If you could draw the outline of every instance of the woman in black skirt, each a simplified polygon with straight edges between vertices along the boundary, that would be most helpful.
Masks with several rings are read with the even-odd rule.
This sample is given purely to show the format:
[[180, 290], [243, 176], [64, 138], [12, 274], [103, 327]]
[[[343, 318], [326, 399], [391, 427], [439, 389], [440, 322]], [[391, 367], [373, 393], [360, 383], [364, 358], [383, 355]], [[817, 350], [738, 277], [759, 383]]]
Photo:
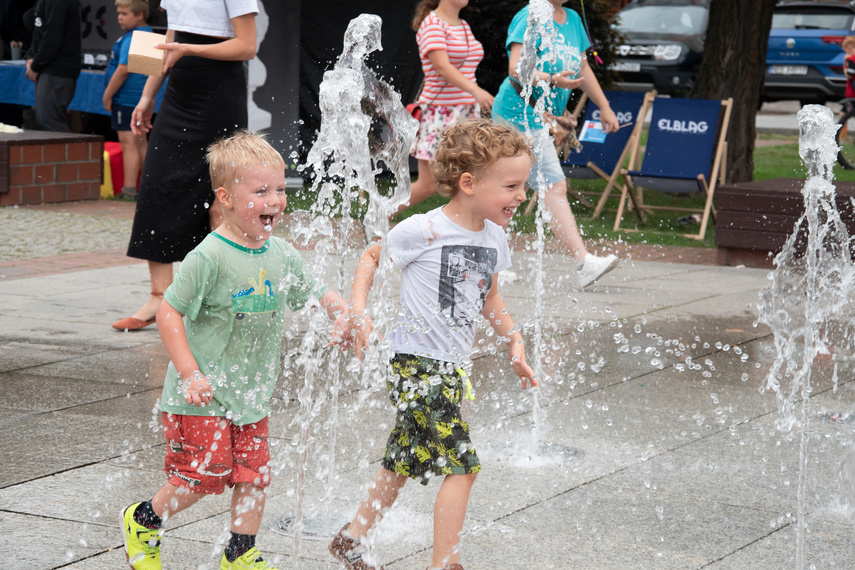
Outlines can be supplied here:
[[168, 22], [167, 43], [156, 46], [166, 50], [163, 68], [164, 74], [169, 70], [169, 80], [156, 122], [152, 127], [155, 97], [163, 82], [163, 77], [150, 76], [132, 118], [132, 129], [135, 134], [151, 133], [148, 153], [143, 167], [128, 256], [148, 260], [151, 280], [151, 294], [147, 302], [131, 317], [123, 318], [112, 325], [117, 330], [137, 330], [153, 324], [164, 291], [173, 281], [172, 263], [183, 259], [219, 222], [219, 209], [214, 198], [205, 157], [207, 147], [213, 142], [247, 126], [247, 81], [243, 62], [255, 57], [256, 47], [255, 17], [258, 11], [257, 0], [162, 0], [161, 7], [166, 9]]

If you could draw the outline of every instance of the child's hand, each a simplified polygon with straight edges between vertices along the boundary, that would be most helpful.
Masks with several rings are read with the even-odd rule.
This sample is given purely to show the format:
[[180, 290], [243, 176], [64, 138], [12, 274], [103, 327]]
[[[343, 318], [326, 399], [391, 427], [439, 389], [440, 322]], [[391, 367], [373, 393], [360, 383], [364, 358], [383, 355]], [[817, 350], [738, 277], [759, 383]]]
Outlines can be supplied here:
[[102, 103], [104, 107], [107, 111], [111, 111], [112, 101], [112, 97], [107, 97], [105, 94], [102, 99]]
[[339, 345], [341, 351], [348, 349], [352, 345], [353, 339], [351, 329], [351, 324], [348, 312], [342, 312], [335, 320], [333, 324], [333, 329], [330, 343], [326, 346], [330, 346], [334, 344]]
[[194, 370], [191, 378], [181, 383], [184, 389], [184, 397], [186, 403], [201, 407], [209, 404], [212, 398], [212, 388], [207, 378], [198, 370]]
[[522, 381], [522, 387], [525, 391], [528, 382], [528, 387], [533, 388], [539, 386], [539, 382], [534, 377], [534, 372], [526, 361], [526, 353], [523, 341], [517, 340], [511, 340], [511, 345], [509, 352], [512, 367], [515, 373]]
[[357, 358], [362, 360], [365, 351], [368, 346], [371, 334], [373, 330], [373, 322], [366, 312], [364, 311], [354, 311], [350, 316], [350, 323], [353, 341], [354, 351]]

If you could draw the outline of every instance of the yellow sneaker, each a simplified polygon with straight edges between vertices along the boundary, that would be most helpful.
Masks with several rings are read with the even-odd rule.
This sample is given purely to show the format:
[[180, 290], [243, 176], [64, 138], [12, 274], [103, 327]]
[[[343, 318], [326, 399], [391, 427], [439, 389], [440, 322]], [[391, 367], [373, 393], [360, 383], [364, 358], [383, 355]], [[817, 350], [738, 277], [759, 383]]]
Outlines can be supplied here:
[[224, 553], [221, 559], [220, 570], [278, 570], [269, 565], [261, 556], [259, 551], [255, 548], [252, 548], [230, 563]]
[[162, 533], [162, 529], [151, 529], [137, 523], [132, 515], [141, 503], [136, 503], [126, 508], [123, 513], [124, 547], [127, 560], [131, 568], [135, 570], [161, 570], [162, 566], [160, 554], [160, 540]]

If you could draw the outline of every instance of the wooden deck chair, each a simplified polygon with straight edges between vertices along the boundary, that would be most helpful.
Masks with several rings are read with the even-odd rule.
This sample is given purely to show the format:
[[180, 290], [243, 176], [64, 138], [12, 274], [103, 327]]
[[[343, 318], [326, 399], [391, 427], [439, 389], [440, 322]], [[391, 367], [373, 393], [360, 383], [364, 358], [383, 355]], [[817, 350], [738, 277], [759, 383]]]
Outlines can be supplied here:
[[[642, 222], [646, 221], [646, 213], [656, 210], [667, 210], [703, 213], [698, 234], [681, 234], [695, 239], [703, 240], [710, 216], [716, 217], [713, 202], [717, 181], [725, 176], [727, 147], [726, 137], [733, 99], [718, 100], [682, 99], [657, 97], [654, 102], [646, 149], [640, 170], [622, 169], [625, 185], [622, 191], [614, 226], [615, 231], [619, 232], [627, 197], [631, 199]], [[643, 203], [641, 192], [636, 192], [636, 186], [668, 193], [683, 193], [704, 192], [705, 204], [703, 209], [668, 206], [653, 206]], [[636, 231], [628, 228], [622, 231]]]
[[[656, 91], [640, 92], [605, 91], [606, 97], [619, 122], [619, 130], [613, 133], [609, 133], [603, 143], [583, 142], [581, 152], [569, 152], [561, 163], [565, 175], [571, 179], [603, 179], [608, 183], [602, 193], [591, 193], [599, 197], [591, 218], [597, 218], [602, 212], [613, 188], [623, 189], [623, 184], [617, 186], [617, 180], [626, 159], [632, 148], [637, 149], [643, 126], [645, 116], [656, 95]], [[599, 121], [599, 107], [589, 100], [582, 121]], [[629, 168], [633, 169], [637, 161], [637, 151], [630, 156]]]

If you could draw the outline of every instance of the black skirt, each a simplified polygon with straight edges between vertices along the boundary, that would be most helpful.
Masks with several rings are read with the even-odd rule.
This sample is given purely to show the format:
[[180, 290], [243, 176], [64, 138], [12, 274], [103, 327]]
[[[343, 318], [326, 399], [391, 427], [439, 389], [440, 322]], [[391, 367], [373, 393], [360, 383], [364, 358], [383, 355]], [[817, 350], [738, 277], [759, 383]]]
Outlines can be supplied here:
[[[209, 144], [247, 127], [247, 82], [243, 61], [219, 61], [196, 57], [182, 57], [170, 71], [166, 92], [150, 134], [146, 158], [143, 166], [128, 256], [163, 263], [181, 261], [210, 232], [208, 211], [215, 198], [205, 157]], [[186, 43], [213, 43], [223, 40], [176, 32], [175, 41]]]

